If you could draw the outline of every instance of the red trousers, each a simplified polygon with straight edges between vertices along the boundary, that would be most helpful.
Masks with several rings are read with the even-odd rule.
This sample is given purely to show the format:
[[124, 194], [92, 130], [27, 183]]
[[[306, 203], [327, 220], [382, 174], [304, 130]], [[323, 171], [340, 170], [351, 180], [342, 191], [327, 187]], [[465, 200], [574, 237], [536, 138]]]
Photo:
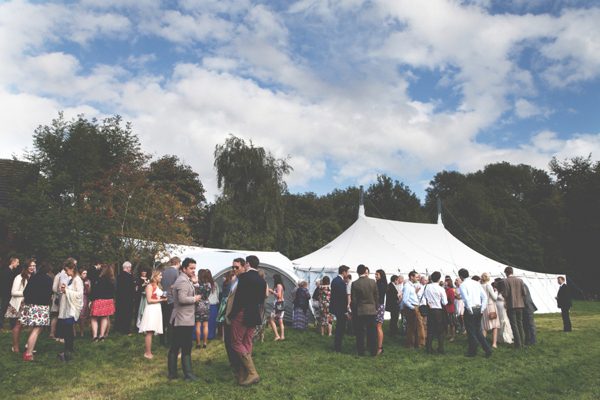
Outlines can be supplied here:
[[238, 355], [242, 355], [247, 353], [251, 355], [252, 353], [252, 342], [255, 330], [255, 326], [247, 327], [243, 325], [243, 320], [244, 312], [243, 310], [238, 313], [236, 318], [231, 321], [231, 344], [233, 349]]

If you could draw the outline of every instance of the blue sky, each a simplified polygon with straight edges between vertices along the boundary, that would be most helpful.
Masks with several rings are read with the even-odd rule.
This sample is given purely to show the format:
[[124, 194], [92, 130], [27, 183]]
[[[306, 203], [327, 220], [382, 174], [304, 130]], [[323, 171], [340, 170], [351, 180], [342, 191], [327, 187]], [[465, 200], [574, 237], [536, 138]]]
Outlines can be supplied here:
[[434, 174], [445, 169], [469, 173], [500, 160], [546, 168], [553, 155], [560, 159], [590, 155], [598, 161], [600, 152], [600, 6], [593, 1], [495, 0], [456, 1], [452, 0], [311, 0], [289, 1], [213, 0], [197, 1], [123, 0], [39, 1], [12, 0], [0, 3], [0, 157], [19, 155], [31, 144], [31, 135], [39, 124], [49, 124], [61, 109], [69, 118], [81, 113], [92, 119], [118, 114], [131, 123], [145, 150], [157, 156], [176, 154], [199, 173], [211, 199], [217, 194], [212, 151], [231, 133], [271, 150], [278, 157], [290, 156], [294, 171], [286, 180], [291, 191], [326, 193], [338, 188], [375, 182], [377, 174], [386, 174], [405, 183], [424, 201], [424, 191]]

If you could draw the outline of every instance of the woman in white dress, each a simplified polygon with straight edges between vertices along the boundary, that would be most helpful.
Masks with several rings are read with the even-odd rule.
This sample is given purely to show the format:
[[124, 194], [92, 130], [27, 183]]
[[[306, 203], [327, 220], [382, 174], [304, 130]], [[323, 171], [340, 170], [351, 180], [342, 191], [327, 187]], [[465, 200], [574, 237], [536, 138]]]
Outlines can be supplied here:
[[[486, 336], [486, 332], [490, 330], [492, 331], [492, 347], [497, 348], [498, 329], [500, 328], [500, 323], [496, 303], [497, 297], [497, 293], [490, 283], [490, 274], [486, 272], [481, 275], [481, 284], [487, 299], [487, 305], [483, 313], [482, 322], [482, 327], [483, 335]], [[493, 312], [496, 314], [495, 318], [491, 318]]]
[[460, 285], [463, 281], [458, 277], [455, 281], [455, 312], [458, 320], [460, 324], [460, 328], [463, 334], [466, 334], [466, 331], [463, 329], [464, 325], [463, 314], [464, 316], [464, 303], [461, 296], [460, 291]]
[[162, 277], [162, 270], [153, 270], [150, 282], [146, 287], [145, 293], [146, 305], [142, 304], [140, 308], [140, 313], [142, 313], [141, 320], [139, 326], [139, 333], [146, 333], [145, 342], [145, 349], [144, 358], [153, 359], [152, 348], [152, 343], [153, 335], [163, 334], [162, 316], [161, 303], [167, 300], [166, 293], [165, 295], [160, 284]]
[[498, 343], [513, 344], [513, 337], [512, 330], [505, 306], [505, 302], [503, 297], [501, 293], [502, 289], [500, 285], [502, 285], [502, 280], [498, 277], [492, 285], [497, 291], [498, 294], [496, 302], [496, 306], [498, 311], [498, 317], [500, 325], [498, 332]]

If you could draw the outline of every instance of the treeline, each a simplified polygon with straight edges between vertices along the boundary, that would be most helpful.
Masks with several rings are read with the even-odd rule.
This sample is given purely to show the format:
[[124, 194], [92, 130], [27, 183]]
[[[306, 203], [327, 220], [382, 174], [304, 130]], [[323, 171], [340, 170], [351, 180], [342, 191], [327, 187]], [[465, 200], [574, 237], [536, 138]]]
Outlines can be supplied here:
[[[286, 187], [285, 177], [292, 169], [289, 158], [276, 158], [267, 150], [232, 135], [215, 149], [214, 162], [220, 193], [214, 203], [206, 203], [203, 186], [197, 174], [175, 156], [165, 156], [155, 160], [141, 152], [138, 138], [118, 116], [100, 122], [82, 117], [67, 122], [61, 114], [51, 125], [38, 127], [33, 136], [33, 149], [21, 157], [27, 161], [12, 178], [11, 207], [0, 208], [1, 221], [15, 233], [11, 248], [13, 254], [58, 260], [73, 256], [85, 261], [95, 257], [120, 264], [126, 259], [149, 265], [163, 243], [203, 244], [208, 247], [272, 251], [280, 251], [291, 259], [303, 256], [325, 245], [355, 222], [358, 212], [359, 188], [351, 187], [320, 196], [313, 193], [291, 194]], [[452, 234], [475, 250], [499, 262], [542, 273], [564, 273], [587, 292], [597, 293], [600, 228], [600, 165], [589, 156], [562, 161], [552, 159], [548, 172], [523, 164], [495, 163], [471, 175], [445, 171], [438, 173], [430, 183], [424, 203], [404, 184], [383, 175], [365, 189], [365, 209], [368, 216], [415, 222], [436, 223], [436, 198], [442, 199], [444, 224]]]

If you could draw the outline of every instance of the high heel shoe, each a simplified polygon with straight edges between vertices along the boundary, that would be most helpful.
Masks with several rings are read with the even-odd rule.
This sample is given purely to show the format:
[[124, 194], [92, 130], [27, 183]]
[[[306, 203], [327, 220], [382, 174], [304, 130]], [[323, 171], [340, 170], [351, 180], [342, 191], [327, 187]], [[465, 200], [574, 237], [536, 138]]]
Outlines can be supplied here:
[[26, 361], [33, 361], [34, 359], [34, 355], [29, 355], [25, 352], [23, 355], [23, 360]]
[[94, 343], [98, 342], [99, 338], [98, 337], [94, 337], [92, 340], [93, 344]]

